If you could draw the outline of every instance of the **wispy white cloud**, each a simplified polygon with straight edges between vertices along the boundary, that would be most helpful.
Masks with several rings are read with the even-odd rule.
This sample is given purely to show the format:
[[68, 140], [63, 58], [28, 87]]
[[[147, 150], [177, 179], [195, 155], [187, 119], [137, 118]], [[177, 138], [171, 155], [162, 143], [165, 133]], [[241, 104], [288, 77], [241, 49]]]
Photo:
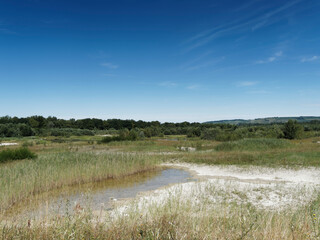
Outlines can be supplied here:
[[106, 67], [110, 69], [117, 69], [119, 66], [109, 62], [104, 62], [99, 65]]
[[201, 60], [202, 60], [214, 52], [210, 51], [212, 50], [208, 51], [207, 51], [200, 55], [190, 60], [182, 65], [181, 66], [180, 68], [183, 69], [185, 69], [189, 67], [194, 64], [195, 64]]
[[11, 30], [7, 28], [5, 23], [2, 21], [0, 21], [0, 34], [13, 35], [17, 35], [17, 32]]
[[[90, 59], [91, 58], [98, 59], [105, 59], [109, 57], [110, 57], [110, 55], [106, 53], [106, 52], [102, 50], [98, 50], [98, 51], [93, 52], [89, 54]], [[104, 60], [99, 60], [102, 61]]]
[[224, 60], [225, 58], [224, 56], [213, 59], [210, 57], [212, 59], [208, 59], [208, 56], [212, 54], [214, 52], [210, 50], [211, 51], [207, 51], [197, 57], [196, 57], [185, 63], [180, 67], [183, 70], [191, 71], [193, 70], [197, 70], [201, 68], [207, 67], [218, 63]]
[[283, 52], [281, 51], [277, 52], [275, 54], [276, 57], [281, 57], [283, 54]]
[[[9, 29], [5, 28], [0, 28], [0, 34], [13, 35], [17, 35], [18, 33]], [[1, 27], [1, 23], [0, 25]]]
[[187, 71], [198, 70], [198, 69], [208, 67], [216, 64], [224, 60], [225, 58], [226, 57], [221, 57], [221, 58], [208, 61], [201, 63], [191, 66], [185, 68]]
[[258, 19], [258, 23], [252, 27], [252, 29], [253, 31], [276, 21], [278, 21], [284, 17], [286, 16], [284, 15], [281, 16], [277, 19], [273, 18], [272, 20], [271, 17], [280, 13], [282, 13], [288, 9], [301, 2], [303, 0], [294, 0], [296, 1], [291, 1], [284, 5], [272, 11], [268, 12]]
[[234, 9], [233, 8], [233, 12], [240, 12], [246, 10], [250, 8], [260, 0], [254, 0], [252, 1], [248, 1], [239, 7]]
[[[205, 30], [197, 34], [183, 43], [190, 45], [185, 49], [185, 53], [202, 46], [207, 44], [212, 41], [218, 38], [231, 34], [248, 31], [254, 31], [258, 29], [269, 25], [279, 21], [289, 16], [285, 14], [286, 11], [301, 2], [303, 0], [293, 0], [283, 5], [264, 14], [260, 14], [263, 12], [261, 11], [266, 12], [266, 9], [261, 8], [259, 13], [256, 11], [249, 16], [242, 18], [238, 18], [234, 20], [213, 28]], [[254, 2], [247, 5], [249, 6], [244, 6], [244, 8], [250, 7]], [[293, 14], [292, 10], [289, 14]]]
[[320, 59], [320, 57], [318, 56], [313, 56], [311, 57], [305, 57], [301, 59], [301, 61], [302, 63], [307, 62], [312, 62], [317, 60]]
[[194, 90], [199, 88], [201, 86], [197, 84], [193, 84], [195, 85], [190, 85], [185, 88], [189, 90]]
[[118, 76], [116, 74], [112, 74], [106, 73], [107, 74], [102, 74], [102, 76], [109, 77], [113, 77]]
[[270, 94], [271, 92], [264, 90], [252, 90], [254, 91], [249, 91], [246, 93], [251, 94], [260, 94], [258, 95], [263, 94]]
[[174, 82], [170, 81], [165, 81], [160, 83], [157, 85], [164, 87], [173, 88], [171, 87], [176, 87], [178, 84]]
[[281, 51], [277, 52], [275, 54], [264, 60], [259, 60], [254, 63], [258, 64], [262, 64], [269, 63], [273, 62], [277, 60], [282, 56], [283, 56], [283, 52]]
[[260, 82], [256, 81], [241, 81], [243, 82], [239, 82], [238, 85], [238, 86], [245, 87], [253, 86], [258, 84]]

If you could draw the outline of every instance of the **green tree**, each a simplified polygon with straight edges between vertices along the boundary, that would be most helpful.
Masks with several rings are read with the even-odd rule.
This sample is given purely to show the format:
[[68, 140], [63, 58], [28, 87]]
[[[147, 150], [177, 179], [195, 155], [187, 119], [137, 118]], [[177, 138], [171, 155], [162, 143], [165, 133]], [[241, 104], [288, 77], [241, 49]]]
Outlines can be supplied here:
[[201, 134], [201, 138], [207, 140], [217, 140], [219, 137], [223, 132], [219, 127], [217, 128], [212, 128], [204, 129]]
[[284, 138], [289, 139], [295, 139], [301, 137], [301, 136], [303, 129], [301, 125], [297, 123], [297, 121], [290, 120], [289, 119], [287, 123], [285, 123], [283, 132], [284, 136]]

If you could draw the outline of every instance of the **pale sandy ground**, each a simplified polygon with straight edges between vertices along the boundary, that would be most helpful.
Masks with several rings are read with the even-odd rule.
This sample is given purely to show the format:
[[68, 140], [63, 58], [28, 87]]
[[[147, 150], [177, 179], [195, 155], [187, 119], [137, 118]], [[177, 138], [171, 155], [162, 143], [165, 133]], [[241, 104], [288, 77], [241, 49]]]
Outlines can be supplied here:
[[206, 201], [213, 205], [228, 202], [245, 203], [250, 203], [256, 207], [272, 211], [277, 211], [289, 208], [294, 208], [310, 202], [319, 193], [320, 187], [320, 168], [305, 168], [295, 169], [258, 167], [212, 166], [182, 163], [178, 164], [164, 164], [165, 166], [184, 169], [189, 171], [200, 181], [194, 182], [190, 182], [174, 185], [147, 193], [143, 193], [135, 199], [120, 205], [114, 210], [114, 214], [124, 214], [132, 208], [142, 211], [150, 206], [160, 205], [174, 198], [180, 201], [190, 200], [195, 203], [200, 203], [200, 201]]
[[0, 146], [8, 146], [19, 145], [17, 143], [0, 143]]

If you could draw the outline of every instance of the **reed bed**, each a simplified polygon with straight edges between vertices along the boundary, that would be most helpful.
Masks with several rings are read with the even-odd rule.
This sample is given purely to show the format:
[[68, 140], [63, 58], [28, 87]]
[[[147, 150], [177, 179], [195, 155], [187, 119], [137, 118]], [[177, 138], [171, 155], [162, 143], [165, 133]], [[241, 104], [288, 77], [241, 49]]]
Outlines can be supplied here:
[[152, 169], [157, 165], [159, 159], [155, 156], [148, 156], [141, 154], [109, 153], [99, 153], [101, 154], [90, 153], [64, 152], [66, 153], [58, 153], [42, 154], [37, 159], [29, 160], [23, 160], [18, 162], [5, 164], [0, 165], [0, 212], [2, 213], [7, 209], [16, 203], [25, 199], [32, 195], [71, 185], [100, 181], [107, 179], [120, 177]]

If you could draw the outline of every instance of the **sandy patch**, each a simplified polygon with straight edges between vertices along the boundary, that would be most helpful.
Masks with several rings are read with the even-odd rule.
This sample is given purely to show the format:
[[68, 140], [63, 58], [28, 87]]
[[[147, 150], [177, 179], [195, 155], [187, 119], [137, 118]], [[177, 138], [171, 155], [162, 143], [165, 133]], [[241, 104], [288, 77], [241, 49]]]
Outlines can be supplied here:
[[223, 167], [219, 166], [212, 166], [180, 163], [182, 164], [164, 164], [164, 166], [182, 168], [190, 171], [195, 177], [199, 178], [199, 182], [191, 182], [178, 184], [151, 192], [142, 194], [131, 202], [121, 205], [115, 209], [114, 213], [119, 214], [124, 214], [132, 208], [137, 209], [142, 212], [149, 207], [155, 205], [159, 206], [175, 199], [177, 201], [188, 201], [192, 204], [201, 204], [204, 200], [208, 206], [232, 202], [243, 204], [249, 203], [259, 208], [273, 211], [277, 211], [289, 208], [294, 208], [306, 204], [312, 200], [320, 190], [320, 168], [302, 168], [298, 170], [281, 168], [277, 169], [261, 167], [245, 167], [227, 166]]
[[18, 143], [0, 143], [0, 146], [11, 146], [18, 145]]
[[164, 166], [173, 167], [178, 167], [186, 169], [192, 172], [195, 176], [199, 177], [214, 178], [221, 178], [239, 180], [255, 180], [263, 182], [290, 182], [299, 184], [304, 183], [320, 184], [320, 168], [314, 168], [314, 167], [295, 169], [297, 170], [286, 168], [272, 168], [252, 166], [247, 167], [227, 166], [212, 166], [182, 163], [180, 164], [163, 164]]

